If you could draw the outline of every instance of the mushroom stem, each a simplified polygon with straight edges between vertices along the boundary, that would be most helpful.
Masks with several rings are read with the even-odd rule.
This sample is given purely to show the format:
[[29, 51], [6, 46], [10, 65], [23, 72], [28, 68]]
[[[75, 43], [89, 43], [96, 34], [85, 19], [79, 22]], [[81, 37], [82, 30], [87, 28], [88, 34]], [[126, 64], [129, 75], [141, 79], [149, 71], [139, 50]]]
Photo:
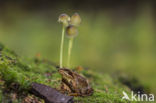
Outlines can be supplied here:
[[64, 67], [62, 66], [63, 62], [63, 50], [64, 40], [65, 30], [65, 26], [63, 24], [62, 31], [61, 43], [60, 48], [60, 68]]
[[69, 39], [68, 54], [67, 67], [70, 68], [70, 63], [71, 53], [73, 42], [74, 37], [73, 39], [73, 37]]

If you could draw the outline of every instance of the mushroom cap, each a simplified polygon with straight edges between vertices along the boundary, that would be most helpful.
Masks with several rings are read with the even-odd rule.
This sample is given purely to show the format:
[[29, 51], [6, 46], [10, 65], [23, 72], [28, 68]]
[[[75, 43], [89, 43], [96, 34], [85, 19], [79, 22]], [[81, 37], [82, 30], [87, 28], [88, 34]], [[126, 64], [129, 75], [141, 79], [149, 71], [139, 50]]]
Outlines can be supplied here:
[[69, 25], [66, 29], [66, 33], [67, 37], [71, 38], [77, 36], [78, 35], [78, 31], [76, 27], [73, 25]]
[[75, 26], [79, 26], [81, 22], [81, 18], [79, 14], [78, 13], [74, 13], [71, 17], [70, 24]]
[[63, 25], [68, 26], [68, 22], [70, 21], [70, 17], [66, 14], [64, 13], [60, 15], [58, 19], [58, 22], [63, 23]]

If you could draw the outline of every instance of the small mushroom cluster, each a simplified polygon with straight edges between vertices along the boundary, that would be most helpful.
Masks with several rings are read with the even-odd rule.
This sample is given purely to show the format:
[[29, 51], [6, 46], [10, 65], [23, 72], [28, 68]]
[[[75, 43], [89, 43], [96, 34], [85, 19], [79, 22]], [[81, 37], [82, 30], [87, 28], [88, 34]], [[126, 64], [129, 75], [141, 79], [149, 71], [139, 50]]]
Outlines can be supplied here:
[[81, 23], [81, 19], [78, 13], [74, 13], [71, 17], [66, 14], [61, 14], [59, 17], [58, 22], [62, 23], [63, 25], [62, 32], [62, 36], [60, 50], [60, 68], [64, 67], [62, 66], [63, 62], [62, 64], [63, 56], [63, 50], [64, 38], [64, 34], [66, 30], [66, 35], [69, 39], [68, 52], [68, 54], [67, 67], [70, 68], [70, 59], [72, 47], [74, 36], [75, 38], [78, 34], [78, 32], [77, 28], [80, 24]]

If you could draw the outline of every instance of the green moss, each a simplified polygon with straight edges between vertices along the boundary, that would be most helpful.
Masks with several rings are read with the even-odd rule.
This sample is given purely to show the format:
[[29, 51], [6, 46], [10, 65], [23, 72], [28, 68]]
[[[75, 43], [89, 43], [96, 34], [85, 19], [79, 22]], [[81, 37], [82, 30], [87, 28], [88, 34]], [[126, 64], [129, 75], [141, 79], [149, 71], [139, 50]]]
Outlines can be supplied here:
[[[32, 82], [36, 82], [48, 85], [54, 88], [59, 88], [60, 84], [61, 77], [59, 73], [58, 75], [57, 69], [56, 67], [48, 62], [42, 60], [34, 59], [30, 59], [19, 57], [12, 51], [11, 51], [0, 44], [0, 48], [2, 48], [0, 51], [0, 74], [2, 78], [5, 82], [6, 86], [8, 86], [8, 87], [13, 83], [17, 84], [21, 87], [18, 88], [19, 91], [23, 91], [27, 92], [29, 89], [30, 85]], [[122, 92], [123, 90], [129, 93], [131, 93], [130, 92], [129, 88], [128, 88], [112, 78], [112, 77], [107, 74], [102, 74], [94, 72], [90, 70], [84, 70], [80, 73], [83, 75], [87, 78], [88, 78], [91, 84], [94, 89], [94, 93], [92, 96], [84, 97], [74, 97], [75, 101], [85, 103], [130, 103], [127, 101], [123, 101], [121, 100], [122, 96]], [[1, 88], [0, 91], [0, 95], [2, 95], [1, 92]]]
[[0, 87], [0, 102], [2, 103], [2, 98], [3, 94], [2, 93], [2, 89]]

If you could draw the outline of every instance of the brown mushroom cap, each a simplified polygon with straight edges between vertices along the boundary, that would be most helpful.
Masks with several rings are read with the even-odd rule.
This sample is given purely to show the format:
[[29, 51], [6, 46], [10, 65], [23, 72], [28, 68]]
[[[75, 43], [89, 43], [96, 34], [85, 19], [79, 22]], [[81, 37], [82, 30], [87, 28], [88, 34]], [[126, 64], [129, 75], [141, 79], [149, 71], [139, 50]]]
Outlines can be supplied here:
[[70, 24], [75, 26], [79, 26], [81, 22], [81, 18], [79, 14], [78, 13], [74, 13], [71, 17]]
[[66, 29], [66, 34], [69, 38], [74, 37], [78, 35], [78, 31], [76, 27], [73, 25], [69, 25]]

